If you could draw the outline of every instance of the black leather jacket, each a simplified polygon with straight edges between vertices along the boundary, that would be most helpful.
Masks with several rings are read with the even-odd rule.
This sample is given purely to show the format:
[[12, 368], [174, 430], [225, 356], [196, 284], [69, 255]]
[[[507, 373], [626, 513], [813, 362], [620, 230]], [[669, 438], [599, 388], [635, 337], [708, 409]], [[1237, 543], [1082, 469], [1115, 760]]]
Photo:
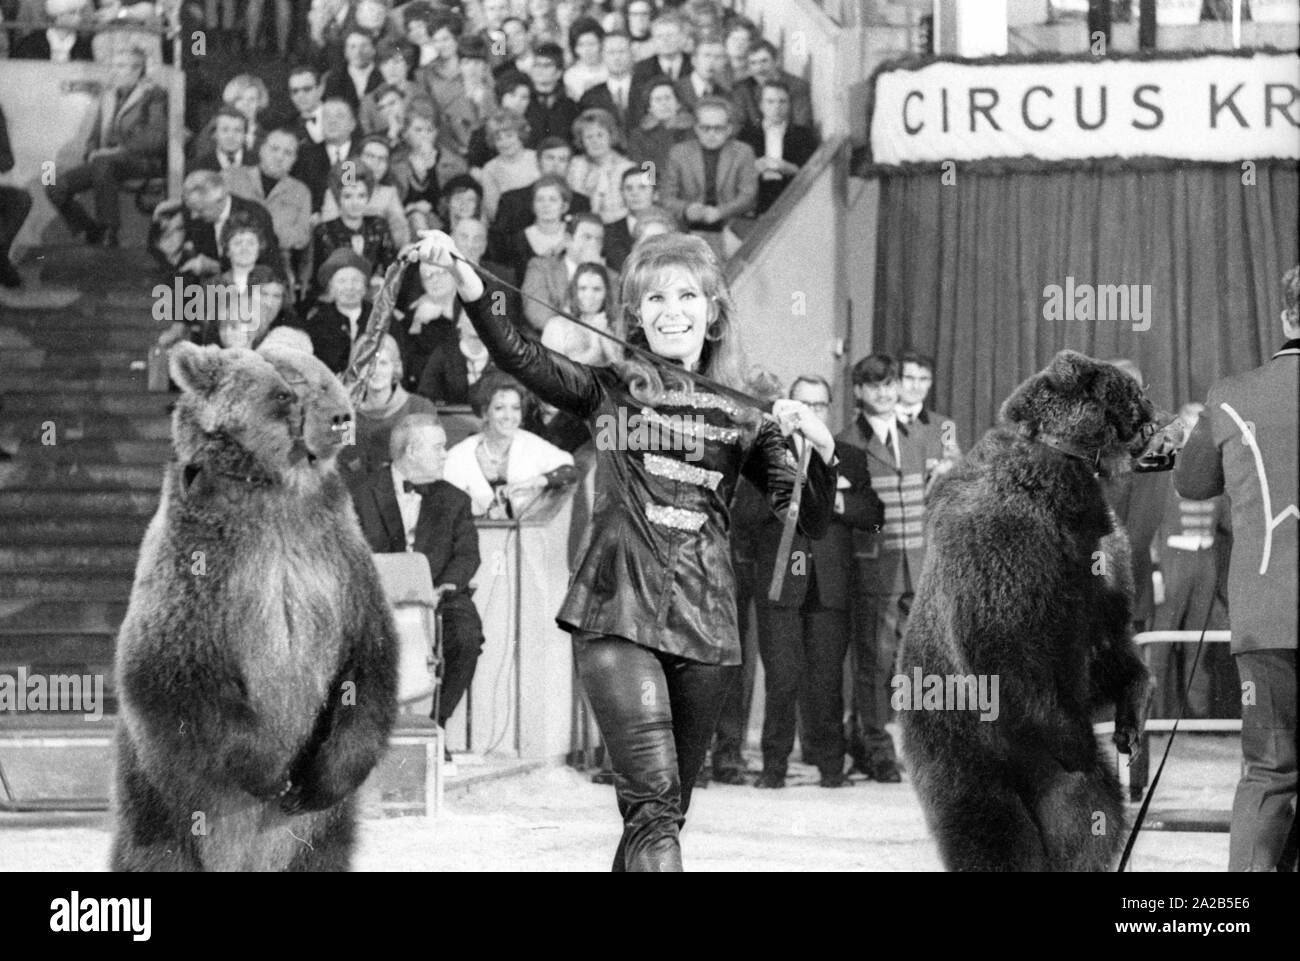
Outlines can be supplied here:
[[[769, 418], [752, 425], [733, 419], [738, 407], [728, 398], [704, 392], [675, 392], [653, 411], [634, 399], [614, 369], [581, 365], [520, 336], [507, 316], [494, 316], [488, 305], [501, 301], [490, 287], [481, 299], [464, 305], [496, 364], [546, 401], [587, 421], [597, 446], [596, 489], [591, 536], [571, 578], [570, 590], [556, 620], [563, 629], [624, 637], [645, 647], [709, 664], [734, 665], [741, 663], [732, 561], [728, 538], [731, 502], [741, 473], [763, 493], [773, 510], [783, 517], [792, 492], [796, 468], [792, 447]], [[812, 455], [800, 510], [799, 530], [813, 539], [823, 536], [833, 515], [837, 471]], [[643, 440], [659, 441], [659, 449], [636, 449]], [[764, 585], [771, 572], [759, 572]]]

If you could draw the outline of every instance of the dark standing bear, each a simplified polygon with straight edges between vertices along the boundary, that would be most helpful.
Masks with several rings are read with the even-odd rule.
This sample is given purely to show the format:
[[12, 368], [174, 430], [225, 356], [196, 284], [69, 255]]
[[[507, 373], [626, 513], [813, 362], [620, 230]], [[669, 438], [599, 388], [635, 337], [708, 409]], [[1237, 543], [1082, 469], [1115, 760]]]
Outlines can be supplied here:
[[946, 867], [952, 871], [1109, 870], [1125, 838], [1122, 798], [1119, 782], [1104, 760], [1091, 725], [1098, 708], [1115, 706], [1117, 743], [1123, 751], [1137, 742], [1149, 679], [1130, 637], [1131, 584], [1125, 539], [1105, 501], [1097, 475], [1122, 471], [1155, 431], [1155, 413], [1138, 384], [1115, 367], [1063, 350], [1046, 369], [1025, 381], [1002, 406], [1000, 421], [936, 489], [927, 520], [928, 552], [900, 659], [900, 676], [983, 676], [998, 679], [996, 716], [983, 720], [979, 709], [900, 710], [906, 763]]
[[344, 388], [322, 363], [303, 351], [270, 348], [263, 353], [180, 343], [171, 353], [171, 376], [183, 388], [173, 416], [175, 459], [166, 470], [160, 507], [143, 540], [130, 602], [117, 645], [117, 672], [120, 703], [112, 868], [120, 870], [346, 870], [354, 834], [355, 793], [383, 753], [396, 713], [396, 636], [375, 569], [334, 462], [353, 414]]

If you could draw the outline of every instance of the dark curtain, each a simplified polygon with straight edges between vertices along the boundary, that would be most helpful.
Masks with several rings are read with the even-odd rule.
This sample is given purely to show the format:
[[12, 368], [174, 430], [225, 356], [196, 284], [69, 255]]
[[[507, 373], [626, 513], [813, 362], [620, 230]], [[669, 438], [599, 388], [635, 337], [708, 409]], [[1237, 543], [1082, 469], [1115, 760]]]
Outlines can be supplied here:
[[[1000, 169], [988, 172], [958, 171], [955, 184], [945, 185], [938, 174], [903, 173], [881, 177], [873, 349], [896, 353], [910, 346], [936, 359], [933, 406], [956, 420], [963, 449], [995, 422], [1000, 402], [1029, 374], [1042, 368], [1057, 350], [1068, 347], [1102, 359], [1131, 358], [1140, 366], [1154, 402], [1172, 411], [1189, 400], [1202, 400], [1214, 379], [1259, 365], [1281, 345], [1281, 276], [1298, 258], [1297, 167], [1293, 163], [1259, 162], [1253, 185], [1243, 184], [1243, 170], [1228, 166], [1126, 168], [1117, 164], [1067, 170]], [[1045, 288], [1073, 276], [1075, 284], [1151, 284], [1150, 328], [1139, 333], [1130, 322], [1044, 320]]]

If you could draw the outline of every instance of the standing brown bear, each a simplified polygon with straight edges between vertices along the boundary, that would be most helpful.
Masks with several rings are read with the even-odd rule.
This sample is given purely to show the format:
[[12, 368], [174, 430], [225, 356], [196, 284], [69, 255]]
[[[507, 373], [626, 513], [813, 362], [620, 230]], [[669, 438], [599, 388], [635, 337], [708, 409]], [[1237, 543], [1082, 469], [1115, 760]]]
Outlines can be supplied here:
[[334, 462], [353, 414], [343, 387], [322, 363], [302, 351], [201, 348], [183, 342], [171, 351], [171, 378], [183, 388], [173, 416], [174, 459], [165, 473], [161, 503], [142, 543], [131, 599], [117, 645], [117, 683], [121, 701], [115, 795], [116, 826], [111, 858], [115, 870], [346, 870], [354, 833], [355, 793], [383, 753], [396, 713], [396, 635], [373, 563]]
[[1125, 538], [1105, 500], [1096, 475], [1125, 470], [1155, 431], [1155, 411], [1136, 382], [1118, 369], [1071, 351], [1060, 351], [1046, 369], [1026, 380], [1002, 406], [1000, 421], [936, 489], [927, 514], [927, 557], [900, 657], [896, 688], [922, 681], [930, 692], [980, 689], [996, 693], [995, 704], [974, 705], [974, 698], [901, 699], [900, 722], [908, 770], [948, 870], [1107, 870], [1125, 837], [1121, 787], [1103, 757], [1092, 728], [1094, 712], [1107, 705], [1116, 708], [1116, 743], [1126, 750], [1140, 732], [1148, 685], [1147, 673], [1130, 637], [1131, 584]]

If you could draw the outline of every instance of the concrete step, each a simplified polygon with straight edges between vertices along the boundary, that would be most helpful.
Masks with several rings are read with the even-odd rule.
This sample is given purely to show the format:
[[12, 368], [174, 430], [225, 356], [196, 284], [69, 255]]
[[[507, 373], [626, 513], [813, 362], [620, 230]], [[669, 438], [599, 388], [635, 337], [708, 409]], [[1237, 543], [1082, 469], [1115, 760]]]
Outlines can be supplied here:
[[161, 466], [53, 462], [46, 460], [23, 462], [17, 459], [0, 479], [0, 489], [14, 488], [55, 489], [64, 491], [109, 489], [122, 490], [160, 490], [164, 473]]
[[[103, 707], [106, 712], [115, 711], [115, 636], [107, 634], [52, 634], [44, 633], [6, 634], [0, 631], [0, 675], [6, 674], [18, 681], [22, 669], [28, 679], [38, 675], [47, 677], [74, 675], [84, 679], [89, 675], [91, 688], [98, 682], [107, 700]], [[0, 718], [13, 719], [21, 715], [0, 713]], [[24, 714], [26, 720], [34, 715]]]
[[0, 596], [9, 599], [85, 600], [100, 601], [124, 601], [129, 599], [134, 571], [122, 573], [93, 573], [72, 569], [43, 570], [37, 573], [0, 571]]
[[172, 443], [167, 440], [124, 440], [85, 439], [76, 441], [66, 441], [50, 445], [27, 443], [18, 448], [15, 458], [16, 462], [63, 464], [135, 465], [161, 467], [172, 457]]
[[38, 599], [17, 600], [5, 598], [0, 600], [0, 632], [61, 634], [68, 633], [94, 633], [115, 636], [126, 612], [126, 600], [75, 600], [53, 601]]
[[58, 546], [138, 547], [147, 528], [149, 517], [111, 515], [98, 517], [62, 516], [40, 517], [6, 517], [4, 521], [4, 542], [11, 546], [39, 545]]
[[[70, 798], [107, 803], [111, 784], [116, 718], [106, 711], [102, 719], [86, 719], [82, 714], [44, 712], [0, 717], [0, 752], [4, 756], [7, 776], [17, 797], [24, 801], [42, 798]], [[388, 750], [359, 790], [359, 806], [363, 818], [432, 815], [434, 777], [431, 769], [436, 755], [436, 741], [430, 732], [397, 727], [390, 738]], [[470, 775], [446, 780], [447, 791], [455, 790]], [[106, 693], [105, 703], [113, 703]]]
[[77, 332], [96, 329], [149, 330], [157, 334], [168, 322], [154, 318], [151, 298], [146, 298], [141, 305], [115, 307], [102, 305], [93, 301], [85, 301], [61, 310], [7, 310], [0, 317], [0, 328], [8, 328], [25, 334]]
[[57, 517], [64, 516], [85, 518], [100, 517], [133, 517], [149, 519], [156, 510], [160, 497], [160, 490], [122, 491], [103, 490], [91, 491], [71, 491], [13, 488], [0, 490], [0, 519], [19, 518]]
[[0, 628], [0, 670], [5, 665], [25, 665], [33, 668], [44, 665], [111, 664], [114, 658], [116, 637], [114, 633], [66, 631], [62, 632], [16, 631], [10, 632]]
[[65, 391], [30, 391], [6, 390], [4, 408], [7, 414], [35, 413], [50, 416], [92, 412], [96, 415], [117, 415], [166, 418], [168, 405], [172, 402], [170, 395], [143, 392], [123, 393], [73, 393]]
[[137, 548], [129, 546], [82, 545], [43, 546], [39, 545], [0, 546], [0, 573], [34, 574], [44, 570], [82, 571], [94, 574], [119, 574], [125, 571], [134, 571], [138, 554]]
[[84, 326], [76, 326], [60, 330], [47, 330], [39, 327], [27, 336], [25, 331], [19, 331], [29, 342], [26, 346], [67, 353], [84, 353], [97, 355], [100, 350], [122, 350], [145, 351], [152, 345], [166, 325], [156, 325], [152, 328], [99, 327], [88, 321]]
[[69, 349], [59, 343], [44, 347], [31, 346], [21, 347], [8, 347], [0, 352], [0, 386], [4, 385], [4, 374], [11, 370], [43, 370], [63, 376], [78, 376], [80, 372], [117, 371], [130, 371], [132, 363], [147, 360], [147, 348], [132, 350], [120, 349], [95, 351], [91, 354], [81, 348]]
[[6, 398], [6, 408], [0, 416], [19, 440], [25, 443], [40, 444], [48, 436], [58, 443], [87, 440], [118, 442], [130, 440], [168, 441], [171, 436], [170, 418], [161, 410], [143, 415], [107, 414], [83, 411], [13, 411], [8, 408]]
[[104, 371], [85, 370], [79, 374], [75, 372], [67, 373], [39, 369], [6, 371], [0, 374], [0, 379], [6, 392], [91, 393], [114, 393], [137, 394], [145, 393], [147, 389], [147, 372], [142, 360], [138, 370]]

